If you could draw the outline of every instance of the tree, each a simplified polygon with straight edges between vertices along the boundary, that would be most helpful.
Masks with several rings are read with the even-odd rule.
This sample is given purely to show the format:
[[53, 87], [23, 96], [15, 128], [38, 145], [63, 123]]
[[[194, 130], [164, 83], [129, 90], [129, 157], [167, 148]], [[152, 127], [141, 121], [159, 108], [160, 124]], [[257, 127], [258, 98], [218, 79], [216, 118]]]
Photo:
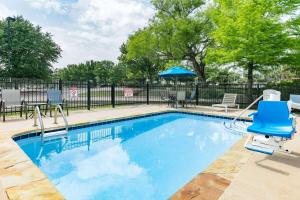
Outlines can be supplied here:
[[107, 83], [111, 81], [111, 77], [113, 69], [115, 65], [112, 61], [104, 60], [102, 61], [98, 61], [93, 64], [95, 64], [94, 73], [95, 76], [97, 81], [100, 82]]
[[0, 62], [4, 67], [4, 72], [6, 76], [24, 78], [22, 77], [31, 78], [48, 78], [52, 71], [52, 63], [58, 62], [56, 61], [61, 55], [61, 50], [59, 46], [53, 41], [50, 33], [44, 33], [40, 26], [34, 26], [32, 23], [20, 16], [4, 20], [0, 21]]
[[229, 69], [231, 68], [227, 67], [223, 67], [211, 65], [207, 67], [206, 72], [207, 77], [207, 82], [212, 83], [217, 83], [224, 84], [241, 82], [242, 81], [241, 76], [240, 74]]
[[283, 61], [282, 61], [284, 64], [288, 63], [288, 65], [284, 67], [286, 68], [290, 68], [291, 71], [297, 72], [297, 77], [299, 77], [300, 71], [300, 15], [299, 13], [294, 16], [291, 16], [290, 14], [290, 18], [286, 21], [285, 26], [286, 24], [287, 33], [289, 36], [289, 45], [290, 47], [288, 53], [287, 51], [287, 56], [283, 57]]
[[59, 69], [57, 73], [58, 73], [58, 77], [62, 79], [62, 80], [77, 81], [87, 81], [89, 80], [96, 81], [96, 77], [94, 73], [95, 67], [95, 62], [93, 61], [88, 61], [85, 63], [75, 64], [71, 64], [69, 65], [65, 68]]
[[249, 90], [252, 90], [253, 80], [253, 74], [254, 70], [263, 70], [270, 67], [280, 66], [283, 64], [290, 64], [287, 58], [295, 57], [295, 53], [299, 55], [299, 51], [294, 51], [295, 46], [291, 42], [291, 38], [286, 28], [286, 23], [282, 21], [282, 16], [291, 14], [296, 8], [297, 1], [291, 0], [286, 1], [274, 0], [215, 0], [213, 7], [210, 11], [210, 16], [215, 24], [215, 29], [212, 33], [212, 36], [216, 44], [215, 48], [211, 48], [209, 52], [210, 59], [222, 64], [234, 63], [240, 67], [243, 67], [247, 72], [247, 77]]
[[153, 0], [152, 2], [156, 10], [156, 15], [151, 21], [148, 27], [140, 30], [130, 37], [128, 41], [128, 57], [132, 59], [140, 57], [148, 59], [152, 63], [161, 65], [155, 67], [160, 70], [164, 64], [170, 61], [175, 62], [187, 61], [191, 65], [198, 74], [202, 81], [206, 81], [205, 72], [206, 61], [205, 61], [207, 48], [212, 45], [212, 41], [209, 35], [212, 25], [204, 12], [200, 9], [203, 4], [203, 0], [171, 0], [167, 1]]
[[157, 14], [154, 19], [152, 25], [156, 36], [158, 40], [159, 47], [162, 55], [169, 59], [184, 61], [189, 61], [199, 76], [201, 81], [205, 82], [206, 80], [205, 72], [206, 62], [207, 48], [214, 44], [209, 35], [213, 27], [210, 20], [207, 16], [203, 7], [204, 1], [200, 0], [171, 0], [167, 1], [153, 0], [152, 2], [157, 10]]
[[127, 70], [126, 69], [127, 75], [126, 73], [127, 78], [131, 80], [140, 82], [144, 82], [148, 79], [151, 81], [157, 78], [157, 75], [160, 70], [163, 63], [156, 54], [154, 41], [150, 42], [151, 41], [147, 40], [152, 38], [147, 36], [149, 32], [145, 31], [138, 31], [133, 35], [128, 38], [127, 44], [123, 44], [120, 49], [122, 55], [118, 58], [122, 67], [126, 66]]
[[119, 63], [113, 68], [111, 78], [111, 83], [117, 84], [121, 84], [127, 81], [128, 81], [128, 77], [127, 75], [129, 74], [128, 70], [127, 65], [125, 65], [125, 64], [121, 62]]
[[105, 83], [110, 83], [112, 79], [113, 71], [115, 67], [114, 63], [111, 61], [106, 60], [100, 61], [96, 61], [90, 60], [92, 61], [86, 61], [85, 63], [73, 64], [69, 65], [66, 67], [55, 71], [54, 78], [59, 78], [63, 80], [76, 81], [86, 81], [90, 80], [94, 82]]

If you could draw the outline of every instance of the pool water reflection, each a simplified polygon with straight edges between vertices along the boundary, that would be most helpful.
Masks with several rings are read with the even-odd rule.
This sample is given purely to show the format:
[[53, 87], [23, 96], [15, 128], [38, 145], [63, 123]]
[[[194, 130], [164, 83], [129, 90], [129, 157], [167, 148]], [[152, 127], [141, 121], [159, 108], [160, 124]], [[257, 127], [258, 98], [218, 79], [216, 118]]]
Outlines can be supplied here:
[[223, 127], [224, 119], [193, 115], [181, 113], [169, 113], [159, 115], [82, 128], [69, 131], [68, 139], [62, 139], [49, 142], [42, 146], [39, 137], [18, 140], [17, 142], [34, 163], [44, 172], [66, 198], [72, 200], [95, 199], [153, 199], [157, 200], [166, 199], [183, 186], [233, 145], [241, 137], [230, 133]]

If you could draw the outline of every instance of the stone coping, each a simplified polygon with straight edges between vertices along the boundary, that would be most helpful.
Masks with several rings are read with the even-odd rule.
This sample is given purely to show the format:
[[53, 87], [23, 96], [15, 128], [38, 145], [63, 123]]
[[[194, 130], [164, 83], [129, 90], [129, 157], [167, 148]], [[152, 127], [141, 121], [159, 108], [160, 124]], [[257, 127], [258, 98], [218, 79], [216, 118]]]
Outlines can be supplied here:
[[246, 150], [243, 146], [246, 140], [246, 136], [245, 136], [237, 142], [224, 154], [216, 160], [210, 165], [202, 172], [197, 175], [188, 183], [176, 192], [170, 199], [173, 200], [188, 200], [192, 199], [203, 200], [217, 200], [221, 196], [237, 175], [241, 169], [247, 162], [253, 153]]
[[[165, 110], [167, 111], [162, 111], [144, 114], [128, 116], [126, 117], [114, 118], [107, 120], [96, 120], [93, 122], [86, 122], [76, 123], [70, 124], [68, 129], [71, 130], [83, 128], [91, 126], [103, 125], [105, 124], [124, 121], [128, 120], [141, 118], [146, 117], [153, 116], [170, 113], [179, 113], [196, 115], [209, 117], [225, 119], [234, 119], [233, 117], [229, 116], [216, 115], [208, 114], [201, 112], [190, 111], [180, 110]], [[26, 131], [14, 134], [11, 138], [15, 141], [28, 138], [29, 137], [33, 137], [38, 136], [41, 134], [39, 130], [34, 129], [31, 131]], [[65, 128], [64, 126], [60, 126], [58, 127], [45, 129], [45, 133], [55, 131], [64, 130]], [[237, 121], [250, 121], [252, 120], [248, 117], [242, 117]]]
[[[20, 199], [24, 200], [45, 199], [64, 199], [64, 198], [47, 177], [30, 159], [11, 138], [30, 133], [39, 133], [38, 129], [30, 127], [16, 131], [12, 131], [7, 134], [0, 136], [0, 140], [1, 144], [0, 149], [0, 195], [1, 199]], [[190, 199], [196, 196], [200, 199], [218, 199], [219, 197], [230, 183], [231, 180], [248, 158], [250, 152], [239, 155], [236, 160], [235, 157], [238, 153], [238, 152], [243, 150], [242, 146], [238, 142], [227, 152], [204, 171], [198, 175], [189, 183], [172, 196], [171, 199]], [[210, 113], [192, 110], [163, 108], [158, 111], [148, 111], [136, 113], [129, 113], [121, 117], [109, 117], [103, 120], [85, 121], [77, 121], [70, 124], [70, 126], [81, 126], [90, 125], [96, 123], [106, 123], [117, 120], [123, 120], [145, 116], [149, 115], [153, 115], [170, 112], [182, 112], [207, 116], [225, 118], [234, 118], [224, 113]], [[47, 129], [47, 131], [57, 130], [63, 128], [63, 126], [57, 126]], [[250, 120], [247, 117], [243, 119]]]

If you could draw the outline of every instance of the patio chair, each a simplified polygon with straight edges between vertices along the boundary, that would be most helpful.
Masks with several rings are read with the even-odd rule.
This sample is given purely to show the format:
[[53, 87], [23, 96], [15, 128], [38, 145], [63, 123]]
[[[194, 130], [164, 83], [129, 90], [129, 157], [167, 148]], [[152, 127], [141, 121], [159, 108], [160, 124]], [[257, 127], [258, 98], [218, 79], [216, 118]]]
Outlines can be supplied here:
[[292, 109], [300, 109], [300, 95], [290, 94], [290, 96], [289, 105], [290, 105]]
[[176, 97], [176, 108], [178, 104], [179, 103], [183, 104], [182, 105], [183, 108], [186, 100], [186, 92], [184, 91], [178, 91]]
[[192, 105], [193, 103], [196, 108], [196, 100], [195, 102], [196, 98], [195, 100], [196, 95], [196, 91], [192, 91], [190, 96], [186, 99], [186, 108], [188, 104], [188, 103]]
[[283, 148], [283, 144], [288, 140], [292, 139], [293, 136], [296, 131], [295, 126], [295, 118], [290, 112], [287, 101], [259, 101], [258, 108], [257, 112], [251, 114], [248, 116], [253, 116], [253, 124], [248, 127], [247, 130], [250, 134], [254, 134], [250, 140], [246, 142], [245, 147], [250, 150], [259, 152], [267, 154], [273, 154], [274, 151], [281, 151], [288, 152], [288, 150]]
[[263, 91], [263, 100], [268, 101], [280, 101], [281, 97], [281, 93], [282, 92], [271, 89], [267, 89]]
[[167, 93], [165, 94], [161, 94], [165, 100], [166, 101], [168, 101], [168, 106], [170, 105], [171, 107], [175, 107], [176, 103], [176, 92], [174, 91], [167, 91]]
[[67, 115], [69, 115], [67, 101], [65, 101], [62, 97], [61, 91], [60, 90], [50, 89], [51, 90], [47, 90], [47, 104], [45, 113], [47, 116], [48, 106], [49, 106], [50, 113], [50, 117], [52, 117], [52, 108], [56, 106], [56, 105], [60, 105], [64, 110], [64, 107], [66, 107], [67, 113]]
[[234, 103], [236, 102], [237, 94], [225, 93], [221, 104], [213, 104], [212, 107], [220, 107], [225, 108], [225, 112], [229, 111], [228, 110], [228, 108], [237, 107], [239, 110], [239, 104]]
[[10, 89], [3, 89], [2, 92], [2, 99], [0, 105], [0, 116], [3, 115], [3, 121], [4, 123], [6, 119], [6, 112], [8, 109], [19, 108], [20, 110], [20, 117], [22, 117], [23, 109], [25, 110], [26, 118], [26, 119], [28, 118], [26, 102], [21, 100], [21, 92], [20, 90]]
[[171, 101], [171, 99], [169, 93], [161, 92], [159, 92], [161, 100], [161, 101], [165, 103], [166, 102], [168, 103], [168, 107], [170, 105]]

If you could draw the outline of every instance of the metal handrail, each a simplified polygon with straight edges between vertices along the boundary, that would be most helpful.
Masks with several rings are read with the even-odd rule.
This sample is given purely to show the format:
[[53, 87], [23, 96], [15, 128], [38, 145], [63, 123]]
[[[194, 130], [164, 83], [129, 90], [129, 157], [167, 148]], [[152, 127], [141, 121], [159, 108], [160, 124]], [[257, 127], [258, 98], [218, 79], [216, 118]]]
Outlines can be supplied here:
[[34, 126], [38, 126], [37, 122], [37, 118], [39, 119], [39, 123], [41, 128], [41, 137], [43, 142], [43, 137], [45, 132], [44, 125], [41, 114], [39, 106], [36, 106], [34, 110]]
[[58, 104], [57, 104], [55, 108], [54, 119], [54, 124], [57, 124], [58, 123], [57, 120], [58, 115], [57, 112], [59, 110], [64, 120], [66, 131], [68, 131], [68, 122], [64, 114], [62, 107]]
[[259, 97], [254, 101], [246, 108], [236, 117], [234, 118], [230, 124], [230, 127], [232, 127], [232, 124], [233, 126], [238, 118], [239, 118], [248, 110], [262, 98], [263, 98], [264, 95], [262, 95]]

